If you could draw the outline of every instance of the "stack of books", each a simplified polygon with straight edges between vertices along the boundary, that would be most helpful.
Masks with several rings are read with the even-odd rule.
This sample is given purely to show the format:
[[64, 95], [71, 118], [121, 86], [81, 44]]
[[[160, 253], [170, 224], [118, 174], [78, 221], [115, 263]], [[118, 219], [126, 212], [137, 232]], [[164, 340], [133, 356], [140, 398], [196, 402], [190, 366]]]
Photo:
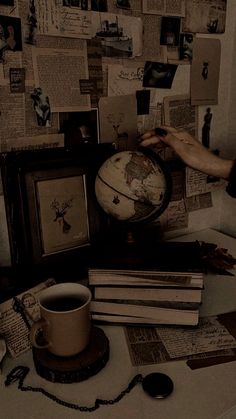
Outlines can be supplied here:
[[203, 282], [204, 276], [202, 272], [173, 272], [153, 270], [112, 269], [90, 268], [88, 272], [89, 285], [92, 291], [93, 297], [91, 304], [91, 311], [92, 319], [97, 322], [118, 324], [155, 325], [161, 324], [166, 325], [197, 325], [199, 320], [199, 310], [202, 299]]

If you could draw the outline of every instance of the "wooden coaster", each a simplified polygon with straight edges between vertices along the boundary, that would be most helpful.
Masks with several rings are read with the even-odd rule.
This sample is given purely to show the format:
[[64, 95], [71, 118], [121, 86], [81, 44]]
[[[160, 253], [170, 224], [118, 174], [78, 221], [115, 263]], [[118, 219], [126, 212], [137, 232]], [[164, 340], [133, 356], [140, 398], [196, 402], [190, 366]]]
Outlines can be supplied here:
[[109, 358], [109, 341], [102, 329], [93, 326], [91, 333], [90, 343], [84, 351], [72, 357], [60, 357], [52, 354], [46, 349], [32, 348], [34, 364], [37, 374], [49, 381], [63, 383], [70, 383], [83, 381], [96, 374], [105, 366]]

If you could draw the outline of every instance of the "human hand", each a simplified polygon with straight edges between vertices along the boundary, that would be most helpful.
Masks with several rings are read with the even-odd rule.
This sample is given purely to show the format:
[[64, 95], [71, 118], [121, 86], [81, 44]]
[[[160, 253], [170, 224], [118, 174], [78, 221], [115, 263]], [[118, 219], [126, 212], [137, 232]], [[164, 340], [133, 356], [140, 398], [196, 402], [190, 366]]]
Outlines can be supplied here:
[[206, 174], [227, 179], [233, 164], [233, 161], [224, 159], [216, 155], [206, 148], [197, 140], [187, 132], [168, 126], [163, 126], [159, 127], [166, 131], [167, 135], [158, 135], [156, 130], [152, 130], [147, 132], [141, 136], [140, 146], [146, 147], [149, 146], [167, 146], [171, 147], [182, 160], [189, 166]]

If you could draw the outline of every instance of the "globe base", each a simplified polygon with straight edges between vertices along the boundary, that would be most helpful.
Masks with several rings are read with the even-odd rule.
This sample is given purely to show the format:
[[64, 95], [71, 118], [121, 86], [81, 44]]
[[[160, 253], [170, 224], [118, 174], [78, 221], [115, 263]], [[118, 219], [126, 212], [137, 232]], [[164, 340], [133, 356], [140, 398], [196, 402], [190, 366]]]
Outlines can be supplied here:
[[188, 270], [199, 272], [202, 268], [201, 256], [198, 242], [169, 242], [164, 240], [158, 235], [155, 237], [147, 235], [136, 235], [134, 231], [126, 230], [126, 234], [113, 234], [103, 235], [103, 237], [91, 247], [91, 260], [90, 267], [105, 269], [129, 269], [134, 270], [155, 269], [166, 271], [180, 271], [184, 272]]
[[163, 230], [159, 224], [155, 223], [155, 225], [147, 223], [142, 224], [140, 223], [131, 223], [124, 221], [119, 221], [113, 218], [111, 218], [109, 222], [109, 226], [107, 231], [104, 236], [104, 231], [102, 236], [107, 238], [105, 240], [112, 245], [112, 243], [119, 243], [119, 246], [128, 245], [130, 246], [135, 245], [140, 247], [144, 247], [148, 246], [152, 243], [162, 241], [163, 237]]
[[124, 239], [121, 239], [115, 236], [111, 237], [112, 236], [106, 237], [104, 236], [102, 240], [94, 244], [92, 248], [92, 255], [93, 265], [103, 267], [109, 265], [109, 268], [123, 269], [123, 267], [135, 269], [133, 268], [137, 267], [142, 266], [144, 261], [151, 255], [149, 249], [156, 249], [157, 243], [144, 242], [146, 243], [136, 240], [130, 240], [130, 237], [134, 238], [131, 234], [124, 236]]

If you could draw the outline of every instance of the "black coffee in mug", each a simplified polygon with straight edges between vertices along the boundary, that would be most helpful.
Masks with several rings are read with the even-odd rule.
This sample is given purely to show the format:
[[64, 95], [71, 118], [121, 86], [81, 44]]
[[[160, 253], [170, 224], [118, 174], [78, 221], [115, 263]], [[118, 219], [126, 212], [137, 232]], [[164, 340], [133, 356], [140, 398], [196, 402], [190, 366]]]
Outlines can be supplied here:
[[[54, 355], [68, 357], [76, 355], [83, 351], [87, 346], [90, 340], [91, 330], [90, 302], [93, 297], [89, 288], [81, 284], [68, 282], [53, 285], [41, 291], [38, 296], [40, 312], [40, 318], [32, 325], [30, 333], [30, 340], [33, 346], [39, 349], [46, 349]], [[44, 342], [39, 341], [39, 330], [43, 338]]]
[[59, 296], [52, 298], [48, 299], [43, 302], [43, 306], [48, 310], [56, 312], [62, 312], [74, 310], [84, 305], [85, 301], [81, 298], [79, 298], [75, 296]]

